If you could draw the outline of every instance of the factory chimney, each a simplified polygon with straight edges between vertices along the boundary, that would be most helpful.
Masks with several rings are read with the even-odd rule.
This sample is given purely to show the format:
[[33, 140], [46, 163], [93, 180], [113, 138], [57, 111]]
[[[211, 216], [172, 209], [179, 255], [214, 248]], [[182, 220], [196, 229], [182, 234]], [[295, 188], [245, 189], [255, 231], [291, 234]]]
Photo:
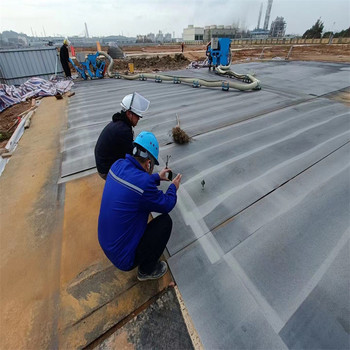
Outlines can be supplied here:
[[270, 17], [271, 9], [273, 0], [268, 0], [268, 3], [266, 11], [264, 25], [263, 29], [266, 30], [268, 30], [269, 19]]
[[260, 29], [260, 25], [261, 17], [262, 13], [263, 3], [261, 3], [260, 10], [259, 14], [258, 21], [257, 29]]
[[88, 27], [87, 29], [87, 24], [85, 21], [85, 34], [86, 38], [89, 38]]

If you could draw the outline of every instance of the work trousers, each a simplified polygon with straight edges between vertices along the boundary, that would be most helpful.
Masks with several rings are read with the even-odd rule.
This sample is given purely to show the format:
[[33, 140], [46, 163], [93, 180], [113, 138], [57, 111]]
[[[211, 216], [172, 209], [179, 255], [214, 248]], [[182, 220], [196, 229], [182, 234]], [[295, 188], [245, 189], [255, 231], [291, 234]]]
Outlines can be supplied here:
[[168, 214], [162, 214], [150, 221], [147, 225], [145, 232], [140, 241], [136, 250], [135, 259], [135, 267], [139, 266], [140, 271], [145, 274], [149, 274], [153, 272], [156, 266], [159, 259], [163, 252], [170, 237], [171, 232], [172, 228], [172, 220]]
[[65, 73], [66, 77], [71, 77], [71, 73], [70, 68], [68, 62], [63, 62], [61, 61], [62, 66]]

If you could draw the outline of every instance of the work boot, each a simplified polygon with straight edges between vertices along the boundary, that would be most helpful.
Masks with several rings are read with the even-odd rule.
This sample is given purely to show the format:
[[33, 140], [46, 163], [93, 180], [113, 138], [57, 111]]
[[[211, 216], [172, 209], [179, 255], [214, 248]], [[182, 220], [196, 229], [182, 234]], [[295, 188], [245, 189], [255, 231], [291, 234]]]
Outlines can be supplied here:
[[149, 273], [149, 274], [141, 272], [139, 268], [137, 278], [140, 281], [154, 280], [160, 278], [166, 274], [168, 268], [167, 267], [167, 263], [164, 261], [159, 261], [156, 266], [153, 272]]

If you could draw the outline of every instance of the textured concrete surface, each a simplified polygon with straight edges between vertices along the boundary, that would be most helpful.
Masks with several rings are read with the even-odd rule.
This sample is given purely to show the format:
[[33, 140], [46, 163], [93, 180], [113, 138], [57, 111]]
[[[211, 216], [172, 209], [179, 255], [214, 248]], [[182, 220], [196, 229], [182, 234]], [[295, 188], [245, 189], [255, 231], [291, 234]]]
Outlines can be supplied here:
[[98, 175], [94, 174], [86, 177], [65, 183], [65, 199], [61, 264], [61, 296], [59, 326], [60, 330], [59, 337], [60, 347], [65, 349], [72, 348], [80, 348], [89, 344], [146, 302], [169, 284], [171, 280], [170, 273], [158, 281], [150, 281], [143, 284], [136, 279], [137, 269], [129, 272], [122, 272], [115, 268], [106, 258], [99, 245], [97, 235], [97, 226], [100, 202], [103, 190], [104, 182]]
[[[69, 102], [68, 130], [64, 135], [62, 173], [63, 181], [94, 166], [92, 150], [99, 132], [119, 106], [122, 96], [136, 90], [152, 101], [149, 117], [142, 120], [136, 131], [147, 129], [156, 133], [161, 142], [161, 165], [169, 154], [173, 171], [184, 174], [177, 207], [172, 213], [175, 228], [168, 246], [170, 267], [205, 348], [319, 349], [324, 348], [347, 349], [349, 342], [349, 214], [349, 107], [323, 96], [348, 87], [349, 66], [344, 64], [289, 62], [268, 62], [236, 65], [238, 73], [256, 71], [264, 90], [252, 92], [230, 91], [226, 93], [219, 90], [164, 83], [107, 80], [85, 82], [76, 86], [76, 94]], [[96, 217], [101, 190], [96, 174], [58, 185], [60, 119], [56, 115], [48, 123], [42, 122], [36, 140], [38, 144], [25, 143], [6, 168], [0, 182], [4, 196], [1, 208], [2, 231], [1, 244], [1, 336], [8, 347], [17, 348], [32, 346], [78, 348], [88, 344], [157, 292], [165, 285], [149, 287], [151, 295], [145, 296], [145, 285], [133, 284], [135, 275], [117, 275], [96, 245]], [[193, 136], [193, 141], [185, 147], [171, 144], [170, 130], [175, 124], [175, 113], [179, 113], [183, 129]], [[130, 294], [117, 294], [119, 283], [129, 286]], [[185, 71], [185, 75], [207, 76], [205, 71]], [[51, 106], [46, 106], [45, 117], [55, 111]], [[9, 188], [16, 188], [16, 196], [9, 196]]]
[[189, 350], [193, 349], [192, 343], [187, 331], [186, 325], [183, 318], [174, 288], [170, 288], [158, 298], [146, 309], [140, 313], [118, 330], [100, 344], [93, 348], [96, 350], [105, 350], [118, 349], [122, 350], [137, 349], [176, 349]]
[[[322, 97], [307, 99], [305, 93], [322, 94], [329, 89], [344, 89], [346, 73], [338, 80], [340, 71], [347, 72], [347, 67], [303, 65], [299, 63], [304, 79], [283, 70], [291, 65], [270, 63], [261, 70], [272, 74], [265, 77], [269, 92], [297, 98], [296, 103], [236, 124], [197, 136], [192, 144], [182, 148], [172, 144], [163, 147], [162, 152], [172, 155], [172, 169], [185, 174], [174, 216], [176, 230], [168, 245], [171, 269], [205, 348], [304, 349], [347, 349], [349, 345], [350, 294], [349, 255], [350, 221], [349, 217], [350, 189], [350, 115], [348, 106]], [[310, 73], [325, 69], [327, 84], [314, 84], [323, 79]], [[279, 79], [279, 91], [272, 85]], [[206, 180], [204, 188], [200, 184], [202, 179]]]
[[[263, 115], [275, 110], [279, 110], [290, 105], [298, 105], [303, 102], [349, 86], [349, 65], [342, 64], [307, 62], [260, 62], [232, 65], [232, 69], [238, 73], [254, 73], [261, 82], [262, 90], [244, 92], [232, 89], [225, 93], [219, 88], [210, 88], [202, 87], [196, 90], [188, 84], [174, 84], [170, 82], [156, 83], [150, 80], [146, 81], [129, 81], [120, 79], [98, 80], [80, 83], [75, 85], [76, 96], [69, 101], [69, 120], [67, 132], [65, 136], [63, 153], [62, 176], [67, 176], [71, 174], [95, 167], [93, 155], [93, 150], [96, 140], [102, 129], [111, 119], [112, 114], [120, 110], [120, 101], [126, 94], [137, 91], [147, 97], [151, 102], [148, 116], [140, 120], [135, 131], [148, 130], [154, 132], [161, 144], [164, 145], [172, 141], [170, 134], [172, 129], [176, 124], [175, 112], [179, 114], [182, 126], [190, 136], [201, 134], [236, 123]], [[206, 69], [167, 72], [168, 75], [182, 76], [212, 80], [223, 80], [227, 79], [208, 72]]]
[[1, 195], [0, 216], [0, 340], [2, 349], [53, 349], [58, 347], [58, 314], [60, 290], [60, 265], [64, 200], [64, 187], [57, 185], [60, 173], [60, 132], [64, 125], [66, 106], [65, 100], [57, 100], [53, 97], [44, 98], [32, 120], [30, 128], [26, 130], [0, 179], [0, 191]]
[[0, 308], [0, 349], [73, 349], [82, 348], [93, 341], [169, 285], [172, 279], [169, 272], [162, 280], [141, 283], [136, 280], [136, 269], [127, 273], [118, 271], [109, 262], [98, 245], [97, 236], [97, 221], [101, 196], [104, 183], [97, 174], [59, 185], [61, 160], [60, 147], [61, 130], [66, 128], [66, 99], [60, 100], [50, 97], [43, 99], [32, 121], [31, 126], [24, 134], [0, 179], [1, 198], [0, 213]]
[[[170, 267], [205, 348], [254, 348], [273, 349], [296, 348], [310, 349], [347, 347], [349, 336], [349, 276], [339, 273], [327, 290], [322, 287], [337, 263], [343, 270], [349, 267], [349, 258], [342, 255], [344, 250], [349, 248], [349, 165], [350, 118], [349, 107], [328, 97], [349, 87], [349, 65], [327, 63], [274, 61], [239, 64], [232, 67], [237, 73], [255, 73], [262, 86], [262, 91], [244, 92], [205, 88], [195, 89], [188, 85], [179, 86], [170, 83], [136, 82], [119, 80], [76, 86], [79, 98], [71, 101], [69, 108], [69, 127], [66, 135], [62, 171], [63, 180], [71, 174], [93, 168], [93, 145], [100, 131], [115, 111], [119, 110], [119, 101], [125, 94], [136, 90], [151, 100], [149, 115], [141, 120], [135, 132], [146, 130], [154, 132], [160, 141], [161, 166], [167, 155], [171, 155], [170, 166], [174, 172], [184, 174], [177, 205], [172, 214], [174, 229], [168, 245]], [[180, 115], [181, 126], [193, 139], [191, 143], [181, 146], [172, 143], [171, 129], [175, 125], [175, 113]], [[177, 75], [208, 79], [221, 79], [205, 70], [187, 70], [173, 73]], [[94, 94], [95, 88], [102, 89], [103, 100]], [[315, 306], [318, 296], [323, 301], [319, 312]]]

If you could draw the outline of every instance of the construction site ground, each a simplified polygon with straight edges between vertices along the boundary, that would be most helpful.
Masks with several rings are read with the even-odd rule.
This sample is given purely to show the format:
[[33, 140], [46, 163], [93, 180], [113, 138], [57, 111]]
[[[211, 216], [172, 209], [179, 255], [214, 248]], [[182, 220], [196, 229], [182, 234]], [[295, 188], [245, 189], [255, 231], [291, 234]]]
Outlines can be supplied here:
[[[1, 309], [0, 324], [1, 349], [77, 349], [91, 345], [100, 346], [99, 338], [111, 329], [115, 332], [160, 298], [158, 306], [151, 314], [159, 333], [163, 328], [164, 336], [153, 340], [159, 349], [169, 341], [169, 332], [177, 331], [184, 334], [177, 344], [191, 344], [182, 315], [179, 303], [175, 297], [174, 286], [170, 272], [158, 281], [138, 282], [136, 278], [137, 269], [127, 272], [118, 271], [104, 255], [98, 244], [96, 231], [99, 208], [104, 182], [97, 174], [63, 184], [59, 184], [61, 160], [61, 134], [66, 127], [67, 96], [58, 101], [55, 97], [47, 97], [42, 100], [29, 129], [23, 135], [0, 179], [1, 198], [0, 215], [1, 228], [0, 247], [0, 305]], [[166, 331], [162, 318], [165, 314], [174, 316], [172, 328]], [[128, 329], [133, 335], [136, 331], [134, 327]]]
[[[126, 46], [121, 48], [126, 56], [126, 59], [114, 59], [114, 72], [129, 73], [129, 63], [133, 63], [134, 67], [135, 73], [144, 72], [164, 72], [172, 70], [178, 70], [186, 68], [191, 62], [196, 61], [200, 62], [206, 59], [205, 51], [206, 45], [185, 45], [183, 54], [181, 51], [181, 45], [156, 45], [154, 46]], [[314, 61], [327, 62], [350, 62], [350, 44], [314, 44], [300, 45], [294, 45], [291, 51], [291, 45], [273, 45], [269, 46], [255, 45], [247, 47], [236, 46], [232, 48], [232, 57], [233, 71], [235, 63], [259, 60], [284, 59], [289, 55], [288, 60]], [[30, 107], [30, 102], [24, 102], [7, 109], [0, 114], [0, 149], [5, 146], [7, 141], [15, 129], [18, 114], [24, 111]], [[92, 47], [88, 48], [76, 48], [75, 51], [81, 53], [95, 53], [97, 48]], [[107, 53], [108, 47], [100, 48]], [[75, 72], [73, 66], [71, 71]]]
[[[206, 50], [206, 45], [185, 45], [183, 54], [181, 51], [181, 46], [173, 45], [166, 46], [164, 45], [160, 46], [132, 47], [121, 47], [126, 55], [126, 60], [115, 60], [114, 70], [123, 72], [128, 70], [128, 63], [134, 63], [135, 72], [145, 72], [173, 70], [186, 68], [191, 61], [203, 61], [207, 58], [205, 54]], [[294, 45], [291, 51], [288, 60], [294, 60], [332, 62], [350, 62], [350, 44], [318, 45], [309, 45]], [[246, 61], [280, 59], [285, 59], [288, 55], [292, 45], [261, 46], [257, 45], [248, 47], [232, 47], [232, 64]]]
[[[318, 61], [341, 62], [349, 62], [350, 54], [350, 44], [335, 44], [331, 45], [323, 44], [312, 44], [304, 45], [298, 44], [293, 46], [289, 60]], [[266, 59], [271, 59], [277, 57], [286, 58], [292, 45], [278, 45], [264, 46], [260, 45], [242, 46], [236, 45], [231, 47], [232, 51], [232, 63], [239, 61], [253, 60], [261, 58]], [[158, 54], [165, 54], [174, 55], [181, 52], [181, 46], [171, 45], [167, 46], [163, 46], [131, 47], [121, 47], [127, 56], [140, 55], [144, 56]], [[206, 57], [205, 53], [206, 45], [184, 45], [184, 56], [190, 61], [204, 60]], [[166, 66], [162, 69], [170, 70]], [[264, 55], [261, 56], [262, 50]]]
[[[188, 332], [195, 338], [195, 330], [185, 327], [180, 310], [184, 308], [175, 296], [175, 290], [170, 272], [160, 281], [141, 283], [136, 282], [135, 271], [124, 273], [116, 270], [104, 256], [99, 247], [96, 235], [96, 228], [100, 199], [104, 183], [96, 174], [64, 184], [59, 184], [61, 157], [61, 134], [66, 128], [66, 110], [68, 97], [61, 100], [51, 97], [44, 98], [35, 115], [31, 126], [25, 133], [0, 179], [1, 199], [0, 277], [1, 281], [0, 305], [1, 309], [0, 334], [2, 349], [69, 349], [86, 347], [104, 349], [118, 348], [122, 349], [145, 348], [175, 348], [174, 339], [182, 338], [183, 343], [175, 343], [180, 348], [191, 348]], [[115, 71], [128, 70], [127, 63], [134, 63], [136, 72], [164, 71], [186, 68], [191, 61], [205, 60], [205, 46], [186, 46], [183, 55], [179, 46], [124, 47], [127, 60], [115, 60]], [[335, 45], [295, 46], [289, 59], [315, 61], [350, 62], [350, 45]], [[264, 48], [262, 56], [263, 47], [234, 48], [233, 63], [261, 59], [285, 59], [291, 46]], [[0, 114], [0, 134], [10, 133], [15, 129], [18, 115], [30, 108], [30, 102], [26, 101], [7, 109]], [[161, 342], [154, 344], [155, 338], [161, 338], [159, 330], [172, 332], [172, 338], [164, 335]], [[349, 93], [337, 97], [349, 104]], [[174, 322], [170, 327], [167, 318], [171, 314]], [[0, 148], [6, 145], [6, 134]], [[93, 48], [87, 52], [97, 51]]]

